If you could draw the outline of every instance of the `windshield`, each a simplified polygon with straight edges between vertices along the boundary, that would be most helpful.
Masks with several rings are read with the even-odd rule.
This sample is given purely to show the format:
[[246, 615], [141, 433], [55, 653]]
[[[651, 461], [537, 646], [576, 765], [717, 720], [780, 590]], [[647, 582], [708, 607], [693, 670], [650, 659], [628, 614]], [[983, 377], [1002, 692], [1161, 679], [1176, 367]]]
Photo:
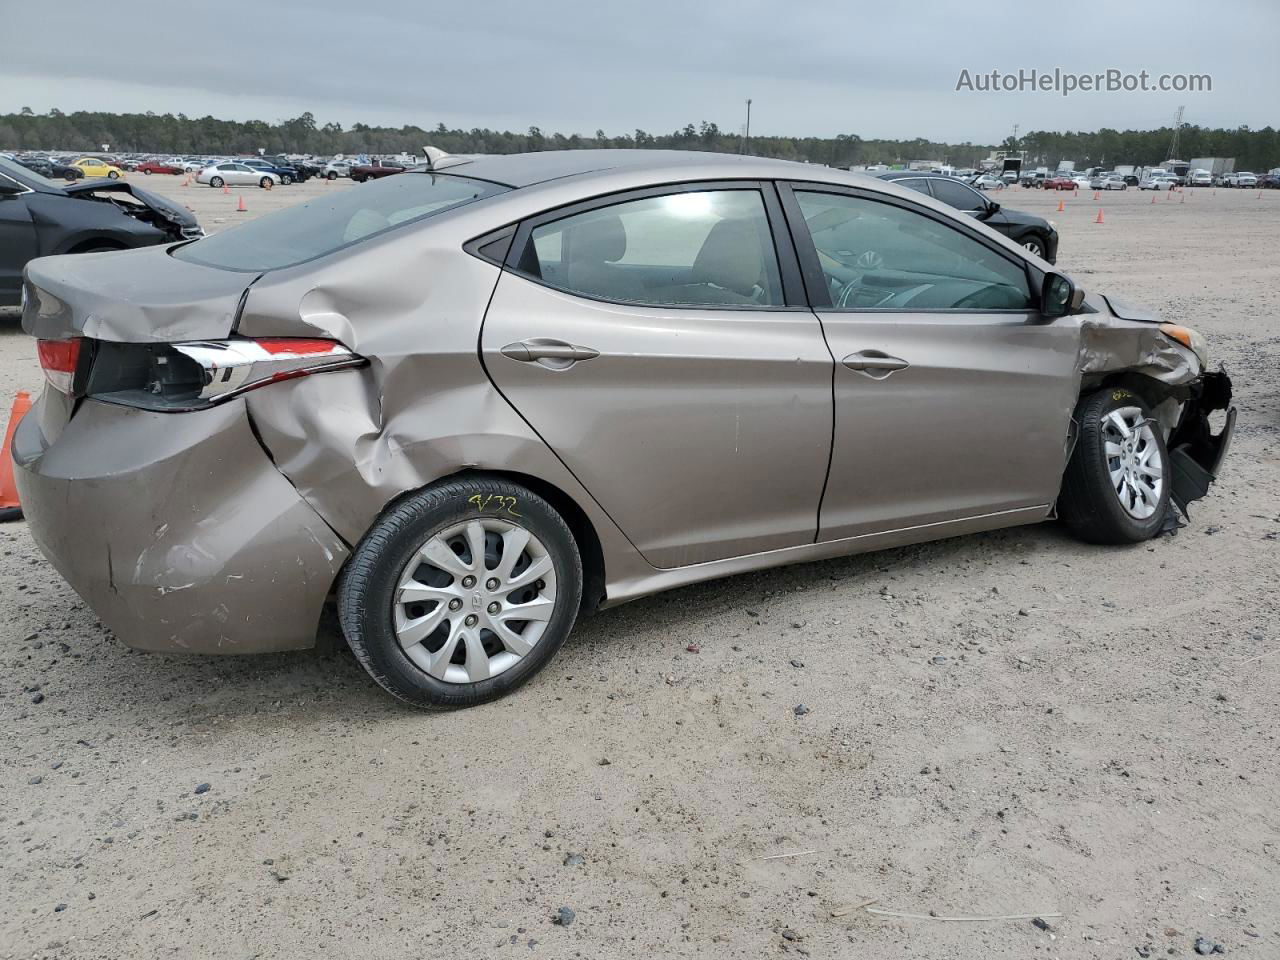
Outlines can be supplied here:
[[506, 186], [454, 176], [412, 172], [376, 180], [262, 217], [240, 226], [175, 249], [174, 258], [223, 269], [256, 272], [280, 269], [320, 257], [407, 224], [416, 222], [459, 206], [509, 191]]

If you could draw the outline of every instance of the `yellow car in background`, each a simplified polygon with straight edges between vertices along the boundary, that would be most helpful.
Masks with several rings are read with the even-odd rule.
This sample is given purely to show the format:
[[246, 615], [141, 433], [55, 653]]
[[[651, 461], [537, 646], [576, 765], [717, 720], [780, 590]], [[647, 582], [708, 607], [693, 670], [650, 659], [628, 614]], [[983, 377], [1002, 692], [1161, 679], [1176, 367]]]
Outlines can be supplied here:
[[83, 171], [85, 178], [103, 178], [118, 179], [122, 174], [121, 170], [97, 158], [84, 157], [75, 161], [73, 165]]

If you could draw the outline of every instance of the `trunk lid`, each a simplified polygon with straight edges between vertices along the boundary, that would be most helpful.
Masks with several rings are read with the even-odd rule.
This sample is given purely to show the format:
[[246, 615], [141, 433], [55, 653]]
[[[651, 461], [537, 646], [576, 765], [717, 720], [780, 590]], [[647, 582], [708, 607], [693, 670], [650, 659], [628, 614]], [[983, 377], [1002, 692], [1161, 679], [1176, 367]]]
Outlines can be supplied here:
[[166, 246], [132, 250], [40, 258], [30, 262], [26, 269], [22, 323], [26, 332], [40, 339], [62, 339], [76, 336], [125, 343], [158, 343], [227, 337], [232, 331], [242, 299], [259, 274], [224, 270], [170, 257]]

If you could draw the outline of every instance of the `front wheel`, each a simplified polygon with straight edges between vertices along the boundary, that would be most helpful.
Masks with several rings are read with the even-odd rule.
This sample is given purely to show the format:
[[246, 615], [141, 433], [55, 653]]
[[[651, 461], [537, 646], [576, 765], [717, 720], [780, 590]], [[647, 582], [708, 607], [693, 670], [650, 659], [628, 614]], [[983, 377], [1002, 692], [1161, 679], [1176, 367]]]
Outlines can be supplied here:
[[263, 189], [268, 190], [272, 189], [273, 183], [272, 178], [264, 176], [259, 180], [259, 186]]
[[211, 178], [210, 183], [211, 188], [220, 188], [224, 186], [225, 182], [221, 177], [216, 176]]
[[574, 624], [581, 600], [583, 573], [575, 539], [559, 513], [542, 498], [522, 486], [501, 479], [480, 477], [446, 482], [405, 497], [390, 507], [361, 541], [344, 570], [338, 586], [338, 610], [342, 629], [355, 655], [378, 684], [402, 700], [427, 709], [454, 709], [483, 703], [511, 693], [545, 666], [562, 646]]
[[1044, 242], [1037, 236], [1034, 235], [1024, 238], [1021, 242], [1022, 247], [1036, 256], [1043, 259], [1045, 255]]
[[338, 178], [337, 172], [331, 171], [326, 174], [326, 180], [333, 181]]
[[284, 174], [281, 179], [282, 185], [289, 185], [294, 182], [292, 177], [288, 174]]
[[119, 178], [121, 174], [117, 171], [113, 170], [108, 172], [108, 178], [113, 180]]
[[1058, 504], [1060, 516], [1074, 534], [1087, 542], [1105, 544], [1137, 543], [1150, 539], [1160, 530], [1170, 504], [1169, 460], [1163, 432], [1140, 397], [1124, 388], [1105, 388], [1081, 399], [1076, 409], [1077, 440], [1068, 463]]

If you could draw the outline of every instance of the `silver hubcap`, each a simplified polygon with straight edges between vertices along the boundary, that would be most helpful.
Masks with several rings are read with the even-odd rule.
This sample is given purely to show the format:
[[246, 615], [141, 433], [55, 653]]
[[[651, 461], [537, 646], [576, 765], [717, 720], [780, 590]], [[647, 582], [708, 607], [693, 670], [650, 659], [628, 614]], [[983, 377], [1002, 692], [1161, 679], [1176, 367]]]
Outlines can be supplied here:
[[1108, 469], [1112, 486], [1124, 509], [1133, 517], [1143, 520], [1150, 518], [1159, 504], [1164, 484], [1163, 464], [1151, 422], [1138, 407], [1123, 407], [1108, 414], [1103, 423], [1103, 436]]
[[452, 683], [474, 683], [499, 675], [519, 663], [540, 640], [555, 609], [556, 583], [552, 559], [543, 544], [526, 529], [497, 518], [482, 518], [456, 524], [429, 538], [403, 568], [396, 588], [393, 613], [394, 629], [403, 651], [419, 668], [437, 679]]

